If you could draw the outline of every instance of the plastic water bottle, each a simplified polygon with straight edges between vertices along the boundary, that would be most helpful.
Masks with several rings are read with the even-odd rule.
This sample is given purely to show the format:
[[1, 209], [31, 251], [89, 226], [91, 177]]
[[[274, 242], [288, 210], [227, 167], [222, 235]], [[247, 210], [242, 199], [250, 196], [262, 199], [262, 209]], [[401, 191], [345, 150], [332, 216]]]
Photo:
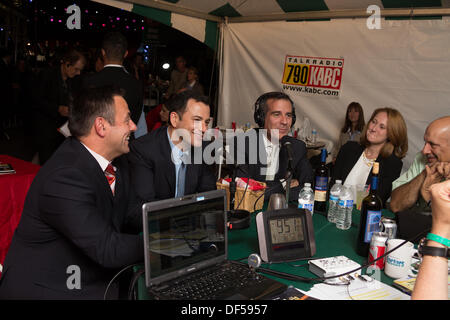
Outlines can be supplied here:
[[316, 144], [317, 140], [317, 131], [314, 127], [312, 130], [311, 138], [311, 142], [312, 144]]
[[333, 186], [330, 190], [329, 205], [327, 217], [329, 222], [334, 223], [336, 223], [336, 216], [338, 208], [339, 197], [343, 187], [342, 182], [341, 180], [336, 180], [334, 185]]
[[352, 220], [353, 198], [353, 193], [350, 187], [343, 186], [339, 198], [338, 208], [336, 212], [336, 227], [339, 229], [346, 230], [350, 228]]
[[310, 140], [311, 138], [311, 125], [310, 121], [308, 117], [305, 117], [303, 121], [303, 124], [301, 129], [302, 131], [300, 139], [302, 140], [306, 142]]
[[298, 208], [301, 208], [306, 209], [310, 211], [312, 216], [314, 209], [314, 192], [312, 188], [310, 183], [305, 183], [299, 194], [298, 203]]

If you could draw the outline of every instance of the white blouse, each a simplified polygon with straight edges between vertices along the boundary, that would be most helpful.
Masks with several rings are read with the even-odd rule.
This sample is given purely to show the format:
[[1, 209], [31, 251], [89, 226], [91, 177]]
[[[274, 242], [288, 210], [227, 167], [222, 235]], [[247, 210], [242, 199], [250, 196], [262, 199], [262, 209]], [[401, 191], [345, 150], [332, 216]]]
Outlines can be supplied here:
[[345, 180], [344, 185], [349, 186], [357, 185], [362, 184], [362, 185], [366, 184], [367, 179], [371, 171], [374, 161], [367, 158], [364, 152], [362, 152], [361, 156], [355, 164]]

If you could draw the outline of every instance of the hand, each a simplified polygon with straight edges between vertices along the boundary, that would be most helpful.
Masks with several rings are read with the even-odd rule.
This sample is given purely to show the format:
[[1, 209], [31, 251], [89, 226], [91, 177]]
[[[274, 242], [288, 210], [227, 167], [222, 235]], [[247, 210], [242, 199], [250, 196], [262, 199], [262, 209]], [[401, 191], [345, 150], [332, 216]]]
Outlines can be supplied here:
[[64, 106], [62, 105], [58, 107], [58, 111], [60, 114], [60, 115], [64, 117], [68, 117], [69, 115], [69, 108], [68, 106]]
[[450, 179], [450, 162], [439, 162], [436, 169], [441, 176], [441, 179], [445, 179], [446, 180]]
[[425, 179], [421, 187], [420, 192], [423, 198], [426, 202], [430, 201], [431, 199], [430, 187], [434, 184], [440, 182], [442, 177], [440, 173], [439, 173], [437, 169], [439, 162], [438, 164], [437, 162], [430, 165], [426, 165], [425, 168]]
[[432, 226], [433, 224], [432, 232], [446, 238], [450, 238], [450, 180], [446, 180], [446, 181], [432, 185], [430, 189], [432, 200]]
[[187, 90], [187, 88], [182, 88], [178, 90], [177, 93], [179, 93], [183, 92]]
[[292, 179], [290, 184], [290, 188], [294, 188], [298, 186], [299, 186], [299, 181], [296, 179]]

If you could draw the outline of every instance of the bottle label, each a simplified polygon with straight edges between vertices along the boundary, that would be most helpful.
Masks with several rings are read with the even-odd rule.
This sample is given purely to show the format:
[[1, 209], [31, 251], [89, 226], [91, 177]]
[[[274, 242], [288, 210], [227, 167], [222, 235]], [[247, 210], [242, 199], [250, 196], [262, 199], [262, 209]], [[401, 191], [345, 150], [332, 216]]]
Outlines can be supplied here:
[[364, 238], [364, 242], [366, 243], [370, 243], [373, 233], [381, 231], [380, 230], [380, 228], [379, 223], [381, 219], [381, 210], [377, 211], [373, 211], [369, 210], [367, 211], [366, 228]]
[[353, 200], [339, 200], [339, 206], [342, 207], [349, 208], [353, 208]]
[[[321, 155], [321, 161], [322, 163], [326, 163], [327, 153], [328, 152], [324, 149], [323, 148]], [[315, 139], [315, 136], [314, 137]]]
[[307, 202], [303, 202], [299, 201], [298, 209], [299, 208], [301, 208], [309, 210], [311, 212], [313, 212], [314, 203]]
[[371, 190], [377, 190], [378, 182], [378, 177], [372, 177]]
[[338, 201], [338, 196], [332, 195], [331, 194], [329, 200], [332, 201]]
[[326, 201], [326, 197], [327, 193], [326, 191], [322, 191], [316, 190], [314, 194], [314, 197], [315, 201], [324, 202]]
[[328, 177], [325, 177], [317, 176], [315, 182], [315, 190], [323, 191], [327, 191], [328, 183]]

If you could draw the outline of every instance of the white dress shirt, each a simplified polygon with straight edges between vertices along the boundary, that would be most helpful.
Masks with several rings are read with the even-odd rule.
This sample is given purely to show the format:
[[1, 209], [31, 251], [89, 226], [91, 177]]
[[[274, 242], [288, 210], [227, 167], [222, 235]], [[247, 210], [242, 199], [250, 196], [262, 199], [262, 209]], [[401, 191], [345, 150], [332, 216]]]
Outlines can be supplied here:
[[263, 142], [265, 147], [267, 158], [266, 179], [266, 180], [270, 181], [274, 180], [276, 173], [278, 172], [279, 158], [280, 147], [279, 144], [274, 144], [267, 138], [265, 134], [263, 134]]
[[[104, 173], [107, 167], [110, 163], [110, 161], [109, 161], [99, 154], [87, 147], [85, 144], [81, 143], [91, 154], [96, 160]], [[112, 181], [114, 182], [110, 185], [112, 191], [114, 192], [115, 185], [116, 181]], [[117, 168], [113, 166], [114, 170], [117, 170]]]

